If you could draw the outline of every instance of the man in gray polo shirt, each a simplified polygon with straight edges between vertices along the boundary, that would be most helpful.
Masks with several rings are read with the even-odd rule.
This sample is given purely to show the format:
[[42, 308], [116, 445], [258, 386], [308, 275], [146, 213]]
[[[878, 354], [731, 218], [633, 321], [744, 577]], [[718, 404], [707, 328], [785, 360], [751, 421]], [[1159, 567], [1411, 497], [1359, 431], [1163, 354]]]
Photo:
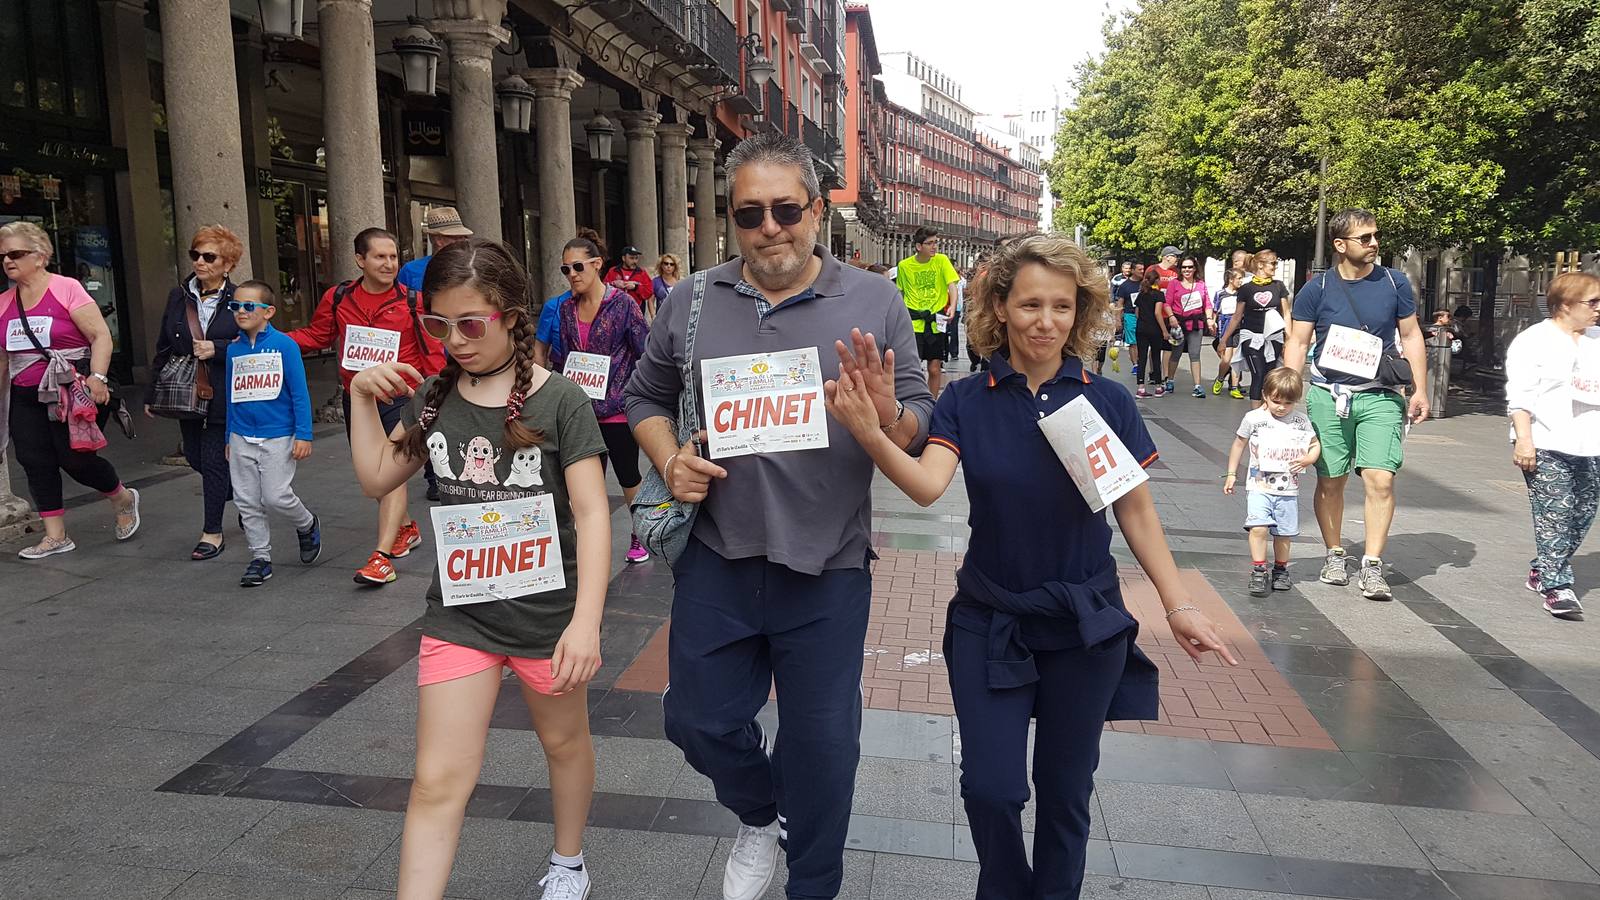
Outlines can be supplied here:
[[[727, 862], [722, 896], [728, 900], [755, 900], [765, 892], [776, 872], [780, 841], [787, 841], [789, 898], [834, 898], [839, 890], [859, 749], [862, 655], [871, 597], [870, 498], [873, 462], [847, 431], [816, 406], [759, 399], [741, 409], [786, 409], [791, 432], [812, 422], [811, 448], [700, 457], [693, 443], [678, 447], [673, 426], [693, 281], [685, 278], [664, 301], [626, 393], [628, 416], [640, 445], [680, 500], [701, 503], [688, 547], [677, 564], [669, 648], [669, 689], [664, 698], [666, 732], [694, 768], [712, 780], [718, 800], [743, 822]], [[842, 264], [816, 243], [824, 204], [809, 151], [791, 137], [763, 134], [740, 142], [727, 158], [730, 203], [742, 256], [709, 270], [694, 351], [698, 395], [704, 404], [708, 388], [701, 363], [715, 359], [713, 391], [722, 396], [752, 368], [748, 355], [808, 350], [826, 378], [838, 364], [866, 368], [883, 423], [896, 444], [916, 452], [924, 442], [934, 402], [923, 377], [908, 313], [891, 281]], [[756, 718], [775, 682], [782, 730], [770, 744]], [[703, 422], [722, 429], [755, 423], [739, 419], [716, 400]], [[742, 383], [779, 397], [783, 379], [755, 378]], [[805, 364], [790, 356], [783, 371], [806, 377]], [[891, 351], [877, 358], [878, 342]]]

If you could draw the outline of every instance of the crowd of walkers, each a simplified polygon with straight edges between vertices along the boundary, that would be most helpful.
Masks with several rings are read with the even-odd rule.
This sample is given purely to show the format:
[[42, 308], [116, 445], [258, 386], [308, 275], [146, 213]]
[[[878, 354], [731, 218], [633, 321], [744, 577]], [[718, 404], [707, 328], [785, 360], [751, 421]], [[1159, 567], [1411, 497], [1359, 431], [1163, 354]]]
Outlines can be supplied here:
[[[1355, 581], [1366, 599], [1392, 600], [1383, 558], [1407, 431], [1430, 415], [1423, 342], [1410, 281], [1378, 262], [1378, 223], [1370, 212], [1346, 209], [1330, 221], [1335, 265], [1290, 291], [1272, 249], [1234, 252], [1213, 295], [1200, 258], [1166, 246], [1155, 260], [1106, 271], [1070, 238], [1039, 233], [1008, 240], [963, 276], [925, 228], [891, 277], [838, 261], [818, 241], [826, 205], [808, 149], [788, 136], [764, 133], [739, 143], [726, 162], [737, 257], [691, 274], [670, 254], [648, 271], [632, 245], [612, 261], [600, 236], [584, 229], [560, 249], [568, 291], [541, 303], [513, 250], [473, 235], [452, 208], [429, 211], [430, 255], [401, 267], [395, 235], [373, 227], [355, 237], [356, 279], [329, 288], [307, 327], [277, 332], [273, 286], [231, 279], [243, 246], [225, 227], [202, 228], [190, 241], [191, 274], [173, 289], [160, 327], [147, 414], [175, 418], [203, 489], [196, 563], [224, 554], [224, 505], [234, 502], [250, 553], [241, 586], [271, 578], [271, 518], [291, 524], [304, 565], [322, 554], [321, 520], [293, 489], [297, 465], [313, 452], [304, 353], [335, 352], [354, 477], [378, 508], [375, 548], [354, 578], [367, 586], [395, 582], [393, 561], [431, 540], [441, 561], [426, 589], [419, 650], [416, 762], [399, 858], [400, 898], [444, 896], [506, 668], [514, 674], [550, 768], [554, 836], [543, 900], [584, 900], [598, 878], [583, 853], [596, 773], [585, 686], [596, 675], [613, 546], [605, 470], [611, 466], [634, 518], [627, 563], [663, 556], [673, 575], [664, 731], [740, 822], [723, 869], [724, 900], [763, 897], [786, 857], [788, 898], [834, 898], [840, 891], [862, 728], [860, 686], [872, 588], [871, 482], [878, 471], [915, 503], [931, 505], [962, 477], [972, 534], [947, 611], [943, 648], [962, 746], [960, 790], [979, 864], [978, 899], [1079, 896], [1100, 736], [1107, 720], [1155, 718], [1158, 679], [1123, 600], [1107, 510], [1161, 600], [1165, 628], [1190, 656], [1236, 660], [1177, 572], [1147, 479], [1104, 495], [1063, 457], [1113, 451], [1141, 470], [1159, 457], [1138, 401], [1172, 394], [1185, 356], [1193, 395], [1248, 396], [1221, 485], [1232, 496], [1244, 462], [1250, 594], [1288, 590], [1301, 474], [1313, 471], [1324, 584], [1350, 583], [1343, 533], [1345, 485], [1352, 469], [1363, 483], [1365, 535]], [[139, 497], [97, 452], [115, 405], [107, 326], [80, 284], [47, 271], [53, 248], [37, 225], [0, 226], [8, 433], [46, 526], [28, 560], [74, 550], [63, 519], [62, 472], [106, 497], [121, 541], [139, 531]], [[1550, 286], [1550, 319], [1519, 335], [1506, 356], [1513, 459], [1530, 486], [1536, 551], [1526, 582], [1556, 617], [1581, 617], [1570, 562], [1600, 504], [1600, 276], [1566, 274]], [[1107, 344], [1134, 347], [1133, 391], [1100, 373]], [[962, 340], [988, 374], [944, 382], [943, 366]], [[408, 513], [409, 484], [421, 474], [440, 505], [422, 518]], [[781, 731], [768, 735], [757, 717], [775, 686]], [[1031, 860], [1021, 812], [1031, 793], [1038, 799]], [[1066, 414], [1082, 417], [1058, 433], [1039, 426]], [[1206, 346], [1220, 367], [1205, 379]], [[1052, 442], [1085, 432], [1084, 446]]]

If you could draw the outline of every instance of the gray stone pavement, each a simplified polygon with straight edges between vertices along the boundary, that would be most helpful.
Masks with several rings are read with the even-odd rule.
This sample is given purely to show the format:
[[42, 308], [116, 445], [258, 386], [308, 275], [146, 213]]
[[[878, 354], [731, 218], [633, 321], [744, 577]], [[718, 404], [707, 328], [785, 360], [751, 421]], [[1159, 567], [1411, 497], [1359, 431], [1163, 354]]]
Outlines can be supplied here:
[[[1257, 601], [1244, 594], [1243, 498], [1222, 498], [1216, 476], [1245, 402], [1190, 398], [1181, 379], [1179, 395], [1140, 402], [1162, 454], [1153, 485], [1179, 564], [1201, 572], [1340, 747], [1327, 751], [1107, 732], [1103, 749], [1085, 896], [1099, 900], [1284, 900], [1288, 897], [1549, 900], [1600, 897], [1600, 682], [1590, 624], [1552, 621], [1521, 586], [1530, 549], [1526, 501], [1495, 406], [1418, 426], [1409, 441], [1390, 553], [1398, 602], [1378, 605], [1314, 581], [1318, 548], [1306, 492], [1296, 590]], [[144, 528], [131, 543], [112, 542], [108, 512], [88, 497], [68, 514], [79, 552], [28, 564], [13, 557], [20, 540], [0, 550], [0, 898], [390, 898], [414, 742], [416, 620], [430, 547], [400, 563], [401, 581], [377, 591], [356, 588], [349, 573], [368, 553], [373, 505], [354, 488], [340, 426], [320, 426], [314, 458], [302, 466], [299, 488], [324, 520], [328, 552], [313, 568], [283, 561], [269, 585], [248, 592], [235, 587], [246, 554], [229, 516], [229, 551], [207, 564], [187, 561], [199, 527], [199, 477], [157, 462], [176, 440], [171, 423], [150, 423], [134, 444], [113, 436], [111, 453], [126, 480], [144, 489]], [[600, 781], [586, 848], [599, 899], [716, 897], [733, 822], [661, 733], [658, 697], [613, 686], [663, 625], [670, 603], [667, 574], [652, 564], [614, 574], [604, 641], [606, 663], [591, 692]], [[950, 717], [931, 713], [868, 709], [842, 898], [949, 900], [972, 896], [977, 870], [958, 793], [959, 739]], [[533, 898], [550, 841], [548, 773], [519, 701], [504, 692], [449, 893], [464, 898]], [[965, 499], [959, 491], [924, 512], [880, 482], [874, 489], [880, 545], [921, 550], [961, 550]], [[1593, 585], [1600, 571], [1592, 541], [1578, 559], [1580, 586]], [[1347, 545], [1360, 546], [1359, 489], [1351, 491]], [[627, 536], [621, 510], [613, 521], [619, 544]]]

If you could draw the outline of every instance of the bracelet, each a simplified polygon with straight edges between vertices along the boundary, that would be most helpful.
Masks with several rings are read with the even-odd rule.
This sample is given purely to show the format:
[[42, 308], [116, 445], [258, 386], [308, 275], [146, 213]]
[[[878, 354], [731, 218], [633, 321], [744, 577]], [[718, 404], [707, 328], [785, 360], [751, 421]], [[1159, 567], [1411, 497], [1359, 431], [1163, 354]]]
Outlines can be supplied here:
[[905, 414], [906, 408], [903, 402], [896, 400], [897, 412], [893, 421], [885, 425], [880, 425], [881, 430], [886, 434], [890, 433], [893, 429], [899, 425]]
[[664, 467], [663, 477], [670, 488], [670, 477], [671, 467], [680, 454], [675, 451], [668, 459]]
[[1228, 472], [1219, 477], [1223, 479], [1232, 478], [1237, 478], [1236, 472]]
[[1191, 605], [1183, 605], [1167, 611], [1165, 617], [1168, 621], [1172, 615], [1184, 611], [1202, 612], [1198, 607]]

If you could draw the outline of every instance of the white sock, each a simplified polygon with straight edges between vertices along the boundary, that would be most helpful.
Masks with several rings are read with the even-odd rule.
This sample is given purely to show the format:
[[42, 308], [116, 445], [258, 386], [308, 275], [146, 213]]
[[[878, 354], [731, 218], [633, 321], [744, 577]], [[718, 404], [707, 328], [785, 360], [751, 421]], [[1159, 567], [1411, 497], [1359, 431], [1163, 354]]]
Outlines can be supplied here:
[[564, 856], [553, 850], [550, 856], [550, 861], [553, 866], [559, 866], [576, 871], [583, 871], [584, 867], [584, 857], [582, 852], [574, 856]]
[[1382, 567], [1382, 561], [1380, 557], [1367, 555], [1363, 555], [1362, 560], [1362, 567]]

